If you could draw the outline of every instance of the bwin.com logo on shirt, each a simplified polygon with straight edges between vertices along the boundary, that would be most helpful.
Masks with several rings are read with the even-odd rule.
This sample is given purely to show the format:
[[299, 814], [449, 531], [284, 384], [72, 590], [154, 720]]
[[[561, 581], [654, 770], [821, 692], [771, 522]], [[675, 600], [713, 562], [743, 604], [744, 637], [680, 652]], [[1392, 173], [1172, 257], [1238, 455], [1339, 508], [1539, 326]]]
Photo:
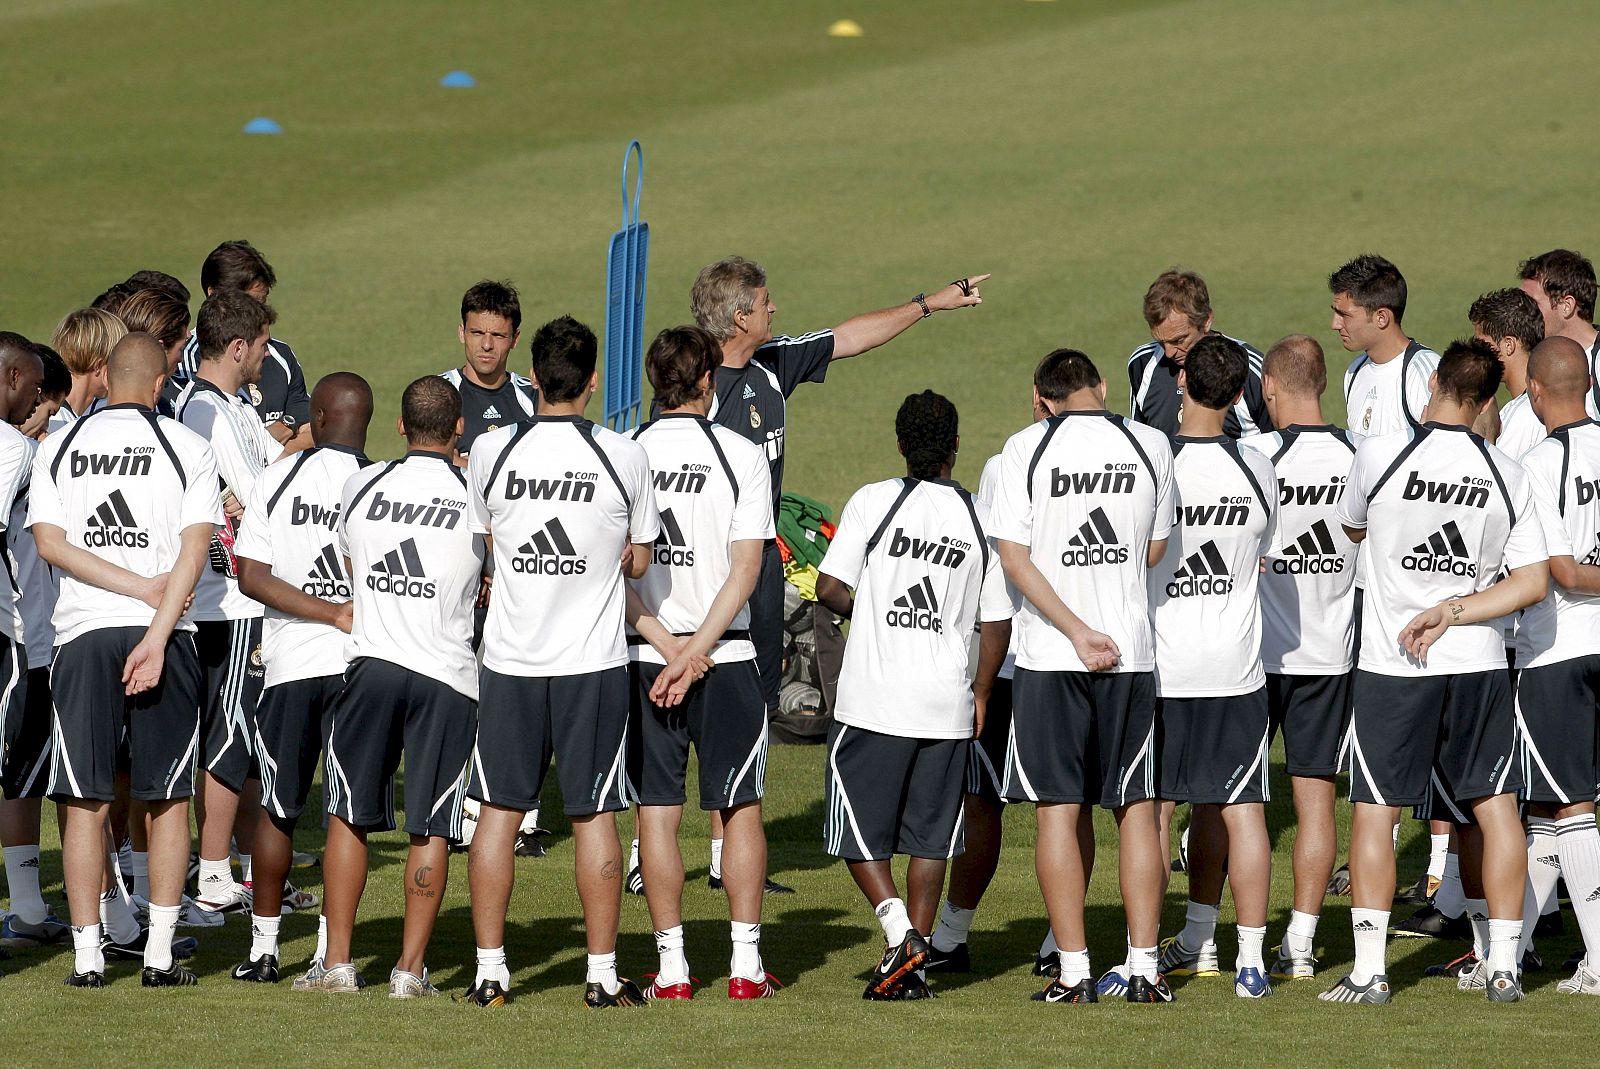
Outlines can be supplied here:
[[914, 585], [894, 601], [885, 614], [885, 622], [892, 627], [930, 631], [936, 634], [942, 634], [943, 622], [939, 615], [939, 605], [930, 578], [924, 577], [920, 582]]

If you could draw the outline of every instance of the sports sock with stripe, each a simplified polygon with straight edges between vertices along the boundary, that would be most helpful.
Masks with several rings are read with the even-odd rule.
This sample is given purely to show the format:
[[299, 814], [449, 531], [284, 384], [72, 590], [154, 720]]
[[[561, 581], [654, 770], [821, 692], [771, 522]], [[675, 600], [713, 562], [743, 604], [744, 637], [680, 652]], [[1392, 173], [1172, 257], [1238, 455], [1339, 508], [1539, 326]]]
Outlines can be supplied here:
[[10, 910], [23, 922], [34, 925], [42, 923], [48, 915], [46, 904], [42, 897], [39, 874], [40, 849], [37, 844], [5, 847], [3, 851], [5, 868], [10, 895]]
[[1434, 897], [1434, 907], [1447, 918], [1454, 919], [1460, 917], [1465, 912], [1466, 902], [1459, 872], [1460, 858], [1457, 852], [1449, 852], [1446, 857], [1440, 887]]
[[1489, 919], [1487, 925], [1489, 943], [1487, 961], [1488, 974], [1492, 975], [1497, 972], [1508, 972], [1515, 976], [1519, 975], [1518, 946], [1524, 922], [1519, 919]]
[[889, 898], [879, 903], [874, 909], [889, 948], [897, 947], [903, 942], [912, 928], [904, 901], [899, 898]]
[[1450, 837], [1449, 833], [1430, 835], [1430, 856], [1426, 875], [1436, 879], [1442, 878]]
[[509, 970], [504, 945], [494, 948], [476, 948], [476, 971], [474, 986], [487, 981], [497, 982], [503, 987], [509, 987], [510, 983]]
[[1241, 971], [1247, 968], [1255, 968], [1264, 972], [1263, 947], [1266, 931], [1265, 926], [1256, 927], [1237, 925], [1238, 941], [1238, 952], [1236, 960], [1236, 970]]
[[78, 973], [105, 972], [105, 961], [101, 947], [102, 941], [102, 927], [98, 923], [81, 927], [73, 926], [72, 931], [74, 950], [74, 971]]
[[1058, 952], [1061, 973], [1060, 982], [1064, 985], [1070, 987], [1091, 978], [1090, 960], [1087, 948], [1076, 951], [1062, 950]]
[[1187, 903], [1185, 925], [1178, 937], [1180, 944], [1189, 951], [1197, 951], [1214, 940], [1219, 910], [1218, 905], [1201, 903], [1191, 900]]
[[252, 859], [251, 855], [240, 853], [238, 857], [240, 868], [240, 881], [244, 884], [249, 885], [253, 883], [253, 872]]
[[686, 982], [689, 978], [689, 971], [684, 948], [684, 931], [682, 924], [663, 930], [654, 931], [656, 947], [659, 957], [659, 967], [656, 981], [664, 986]]
[[1351, 911], [1355, 958], [1350, 978], [1352, 984], [1359, 986], [1369, 983], [1376, 976], [1386, 974], [1385, 955], [1390, 911], [1355, 907]]
[[150, 924], [144, 954], [145, 967], [166, 971], [173, 966], [172, 944], [180, 910], [178, 905], [165, 906], [152, 903], [149, 907]]
[[1474, 951], [1480, 959], [1486, 958], [1489, 938], [1487, 904], [1486, 899], [1467, 899], [1467, 914], [1472, 926]]
[[201, 857], [199, 863], [197, 898], [213, 901], [217, 897], [231, 892], [234, 885], [233, 872], [230, 859], [210, 860]]
[[616, 955], [614, 951], [606, 954], [587, 954], [586, 983], [598, 983], [607, 994], [615, 994], [620, 988], [616, 965]]
[[710, 842], [709, 876], [718, 879], [722, 879], [722, 857], [723, 839], [714, 837]]
[[148, 852], [135, 850], [130, 852], [128, 865], [133, 884], [133, 894], [147, 901], [150, 896], [150, 889], [148, 867]]
[[971, 925], [975, 916], [975, 910], [958, 907], [947, 900], [942, 907], [939, 920], [930, 941], [934, 947], [942, 952], [949, 952], [968, 941]]
[[1594, 813], [1558, 820], [1556, 840], [1572, 907], [1590, 957], [1591, 969], [1600, 972], [1600, 837]]
[[1139, 976], [1153, 982], [1156, 978], [1158, 965], [1158, 947], [1139, 948], [1129, 945], [1126, 966], [1128, 977]]
[[1534, 922], [1555, 894], [1555, 889], [1562, 871], [1556, 840], [1556, 825], [1552, 820], [1533, 819], [1528, 825], [1527, 868], [1528, 874], [1522, 913], [1524, 919], [1530, 921], [1523, 927], [1517, 951], [1518, 963], [1533, 943]]
[[263, 916], [251, 914], [251, 928], [252, 940], [249, 961], [258, 961], [265, 956], [277, 956], [281, 922], [281, 915]]
[[640, 868], [640, 842], [638, 838], [633, 838], [631, 845], [629, 859], [627, 870], [630, 873]]
[[1292, 910], [1285, 937], [1285, 946], [1291, 956], [1302, 958], [1311, 956], [1314, 952], [1314, 943], [1319, 916]]
[[733, 921], [731, 927], [732, 956], [730, 964], [730, 977], [740, 977], [751, 980], [760, 980], [764, 978], [765, 972], [759, 950], [761, 923], [748, 923]]
[[312, 960], [314, 964], [321, 964], [326, 956], [327, 941], [328, 937], [326, 916], [319, 913], [317, 939], [314, 954]]

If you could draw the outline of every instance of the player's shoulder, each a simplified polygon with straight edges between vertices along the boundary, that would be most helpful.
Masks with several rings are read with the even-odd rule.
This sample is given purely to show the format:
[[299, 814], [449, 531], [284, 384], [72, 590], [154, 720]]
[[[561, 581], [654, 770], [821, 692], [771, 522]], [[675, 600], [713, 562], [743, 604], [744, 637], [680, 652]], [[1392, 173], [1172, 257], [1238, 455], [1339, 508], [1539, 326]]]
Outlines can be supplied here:
[[298, 366], [299, 362], [295, 352], [289, 343], [277, 337], [269, 337], [268, 347], [271, 352], [290, 366]]
[[1228, 335], [1222, 335], [1226, 338], [1241, 347], [1246, 354], [1250, 370], [1254, 377], [1260, 377], [1264, 361], [1264, 356], [1262, 351], [1244, 339]]
[[1036, 449], [1048, 431], [1050, 420], [1041, 420], [1034, 422], [1012, 434], [1006, 441], [1002, 449], [1002, 456], [1007, 453], [1019, 452], [1029, 454]]
[[210, 452], [211, 446], [209, 439], [181, 422], [177, 419], [146, 410], [143, 414], [154, 430], [163, 435], [176, 450], [190, 454], [205, 454]]
[[766, 464], [765, 449], [729, 428], [716, 424], [706, 423], [712, 436], [728, 458], [730, 463], [737, 465]]
[[988, 458], [983, 464], [980, 474], [978, 484], [980, 488], [992, 485], [999, 478], [1004, 458], [1003, 453], [996, 453]]
[[1402, 358], [1407, 361], [1407, 370], [1410, 375], [1415, 376], [1420, 374], [1430, 376], [1437, 367], [1441, 358], [1439, 353], [1430, 347], [1414, 340]]
[[1139, 345], [1130, 354], [1127, 360], [1127, 365], [1131, 372], [1147, 365], [1149, 361], [1160, 358], [1161, 353], [1161, 343], [1152, 340]]
[[601, 424], [589, 423], [586, 432], [597, 446], [612, 458], [648, 466], [648, 455], [644, 447], [630, 436], [614, 431]]
[[441, 378], [454, 387], [459, 390], [463, 379], [462, 372], [459, 367], [452, 367], [440, 372], [437, 377]]
[[1256, 452], [1271, 458], [1277, 455], [1285, 443], [1285, 435], [1279, 431], [1268, 431], [1244, 436], [1238, 439], [1238, 444], [1245, 450]]
[[[1276, 480], [1276, 470], [1270, 455], [1240, 439], [1235, 447], [1242, 462], [1260, 478], [1270, 481]], [[1266, 437], [1264, 434], [1253, 437]]]
[[1364, 461], [1376, 458], [1386, 458], [1391, 459], [1397, 456], [1417, 439], [1417, 429], [1409, 426], [1400, 430], [1365, 436], [1357, 444], [1356, 457]]
[[0, 421], [0, 449], [8, 453], [26, 452], [31, 454], [39, 445], [32, 439], [25, 435], [15, 426], [8, 422]]
[[[532, 392], [535, 388], [532, 380], [527, 377], [514, 372], [508, 372], [508, 378], [512, 385], [520, 391], [527, 392]], [[459, 378], [459, 370], [456, 373]]]
[[475, 458], [482, 456], [496, 455], [505, 449], [519, 432], [518, 427], [524, 428], [529, 425], [512, 423], [500, 426], [479, 435], [473, 442], [470, 457]]
[[905, 485], [905, 478], [896, 478], [866, 484], [857, 489], [846, 502], [845, 510], [849, 512], [866, 511], [870, 513], [886, 508], [901, 494]]
[[364, 488], [396, 466], [398, 462], [393, 460], [368, 464], [347, 475], [342, 485], [341, 498], [347, 501]]
[[1131, 420], [1121, 416], [1116, 416], [1113, 421], [1121, 426], [1151, 457], [1154, 462], [1158, 455], [1164, 453], [1170, 456], [1172, 452], [1172, 438], [1165, 432], [1157, 428]]

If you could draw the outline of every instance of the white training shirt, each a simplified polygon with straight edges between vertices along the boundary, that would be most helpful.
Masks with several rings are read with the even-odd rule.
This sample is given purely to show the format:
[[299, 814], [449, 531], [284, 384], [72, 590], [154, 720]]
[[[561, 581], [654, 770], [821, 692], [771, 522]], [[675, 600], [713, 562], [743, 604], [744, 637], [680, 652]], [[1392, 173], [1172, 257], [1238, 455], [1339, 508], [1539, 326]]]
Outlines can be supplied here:
[[[987, 460], [980, 475], [979, 488], [974, 496], [982, 516], [992, 516], [994, 508], [998, 482], [1002, 471], [1002, 454], [996, 454]], [[1016, 659], [1017, 633], [1014, 628], [1008, 649], [997, 678], [1008, 680], [1013, 679]], [[1007, 592], [1014, 605], [1021, 606], [1021, 596], [1007, 579]], [[993, 541], [991, 533], [991, 549]]]
[[1011, 619], [1015, 610], [1005, 586], [1003, 573], [970, 494], [953, 481], [903, 478], [870, 484], [857, 491], [846, 504], [819, 571], [855, 588], [855, 603], [839, 678], [834, 716], [839, 723], [889, 735], [923, 739], [961, 739], [973, 736], [975, 707], [968, 658], [968, 637], [977, 623]]
[[1331, 425], [1310, 426], [1294, 425], [1277, 432], [1241, 439], [1239, 443], [1268, 457], [1275, 470], [1278, 517], [1260, 580], [1263, 667], [1267, 673], [1294, 675], [1337, 675], [1349, 672], [1353, 661], [1354, 582], [1357, 550], [1336, 517], [1337, 506], [1344, 495], [1355, 448], [1352, 435]]
[[22, 542], [31, 543], [31, 536], [24, 530], [25, 516], [19, 519], [16, 513], [26, 508], [28, 487], [36, 444], [9, 423], [0, 420], [0, 531], [4, 532], [5, 552], [3, 561], [6, 572], [8, 611], [0, 612], [0, 632], [14, 644], [26, 645], [26, 623], [22, 610], [24, 587], [15, 549]]
[[[1600, 425], [1589, 419], [1560, 428], [1533, 449], [1521, 460], [1550, 556], [1571, 556], [1579, 564], [1600, 566], [1600, 456]], [[1567, 592], [1552, 580], [1550, 591], [1541, 602], [1522, 611], [1516, 637], [1517, 664], [1519, 668], [1536, 667], [1600, 653], [1600, 597]]]
[[52, 618], [59, 588], [59, 579], [54, 570], [39, 557], [33, 533], [27, 526], [33, 457], [38, 444], [29, 439], [30, 450], [28, 465], [24, 473], [24, 483], [13, 499], [6, 535], [9, 568], [14, 579], [13, 620], [27, 652], [28, 669], [48, 667], [52, 660], [55, 640]]
[[[193, 525], [220, 525], [222, 513], [216, 490], [216, 466], [205, 440], [186, 428], [137, 404], [107, 406], [48, 436], [34, 455], [28, 526], [51, 525], [64, 530], [68, 542], [135, 574], [150, 578], [170, 571], [178, 561], [182, 532]], [[98, 588], [63, 571], [53, 618], [56, 643], [63, 645], [91, 630], [124, 626], [149, 627], [156, 610], [139, 599]], [[185, 616], [178, 628], [192, 630], [192, 622]]]
[[[1032, 560], [1065, 603], [1087, 626], [1111, 636], [1122, 653], [1113, 673], [1146, 672], [1155, 668], [1155, 650], [1145, 588], [1148, 543], [1167, 538], [1174, 519], [1171, 441], [1162, 433], [1109, 412], [1067, 412], [1013, 434], [1004, 447], [993, 512], [986, 520], [991, 537], [1029, 546]], [[1015, 643], [1019, 667], [1041, 671], [1087, 671], [1069, 639], [1025, 600], [1019, 611]]]
[[1529, 451], [1548, 436], [1543, 423], [1534, 412], [1528, 394], [1524, 392], [1511, 400], [1500, 411], [1501, 431], [1494, 443], [1499, 450], [1511, 459], [1520, 462]]
[[476, 701], [479, 677], [472, 645], [475, 607], [483, 568], [483, 542], [469, 525], [463, 473], [442, 454], [412, 449], [400, 460], [367, 467], [350, 476], [343, 487], [337, 548], [348, 559], [354, 618], [348, 649], [351, 658], [372, 656], [434, 679]]
[[[205, 379], [192, 379], [176, 399], [175, 410], [179, 421], [211, 443], [222, 488], [230, 489], [241, 504], [249, 502], [257, 478], [268, 463], [282, 454], [282, 448], [268, 433], [254, 407], [237, 395], [227, 395]], [[191, 616], [198, 622], [256, 618], [262, 616], [265, 608], [239, 591], [237, 582], [208, 564], [196, 588]]]
[[1347, 426], [1357, 438], [1394, 433], [1420, 421], [1430, 395], [1429, 381], [1439, 362], [1438, 354], [1413, 340], [1401, 354], [1383, 363], [1376, 363], [1364, 352], [1346, 368], [1343, 387], [1347, 410]]
[[[270, 464], [255, 482], [235, 545], [235, 555], [270, 567], [274, 576], [322, 600], [339, 604], [351, 600], [351, 587], [337, 539], [344, 487], [353, 475], [372, 463], [360, 452], [335, 444], [308, 449]], [[347, 665], [346, 636], [335, 627], [265, 608], [262, 643], [266, 688], [297, 680], [342, 675]]]
[[1359, 669], [1399, 677], [1452, 675], [1504, 669], [1506, 663], [1501, 622], [1493, 620], [1448, 628], [1428, 653], [1426, 665], [1414, 660], [1399, 643], [1400, 632], [1418, 613], [1448, 599], [1491, 587], [1500, 573], [1547, 559], [1545, 540], [1522, 467], [1465, 428], [1429, 422], [1422, 427], [1370, 438], [1360, 444], [1338, 517], [1342, 525], [1367, 530], [1368, 579], [1364, 595]]
[[[651, 567], [633, 585], [647, 611], [675, 636], [693, 634], [704, 621], [731, 571], [730, 543], [743, 540], [767, 541], [775, 537], [769, 467], [763, 450], [737, 433], [690, 414], [662, 414], [630, 435], [645, 449], [661, 526], [652, 549]], [[717, 663], [754, 660], [749, 607], [744, 604], [727, 629], [745, 636], [715, 643], [710, 654]], [[664, 663], [658, 651], [629, 628], [628, 648], [631, 659], [658, 664]]]
[[472, 530], [493, 536], [494, 582], [483, 639], [483, 665], [498, 673], [532, 678], [586, 674], [627, 664], [629, 658], [624, 631], [626, 602], [621, 558], [630, 543], [653, 543], [660, 531], [648, 457], [640, 444], [577, 416], [543, 416], [481, 435], [470, 454], [468, 470]]
[[1179, 436], [1173, 439], [1176, 516], [1165, 555], [1148, 575], [1149, 604], [1154, 628], [1159, 695], [1168, 698], [1232, 696], [1252, 692], [1266, 685], [1261, 653], [1261, 609], [1257, 590], [1261, 559], [1272, 541], [1278, 501], [1270, 489], [1276, 481], [1272, 463], [1265, 455], [1225, 437], [1197, 438]]

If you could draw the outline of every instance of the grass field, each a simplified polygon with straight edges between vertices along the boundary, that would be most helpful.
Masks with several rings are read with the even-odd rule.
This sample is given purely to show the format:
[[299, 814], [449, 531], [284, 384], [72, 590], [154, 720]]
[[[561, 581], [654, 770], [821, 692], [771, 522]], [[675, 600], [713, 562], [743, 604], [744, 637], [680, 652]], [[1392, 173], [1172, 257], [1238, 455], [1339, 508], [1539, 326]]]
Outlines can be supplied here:
[[[648, 332], [686, 319], [688, 286], [698, 266], [735, 251], [767, 265], [785, 331], [815, 329], [971, 272], [994, 271], [981, 310], [941, 315], [794, 398], [787, 484], [838, 504], [860, 483], [897, 473], [891, 417], [901, 394], [928, 386], [953, 396], [964, 415], [963, 477], [1026, 419], [1027, 374], [1043, 351], [1069, 343], [1095, 355], [1125, 409], [1124, 356], [1146, 337], [1138, 304], [1150, 277], [1178, 262], [1208, 277], [1221, 329], [1264, 345], [1292, 330], [1312, 333], [1344, 360], [1327, 325], [1325, 274], [1357, 251], [1381, 251], [1410, 279], [1409, 330], [1433, 345], [1466, 331], [1465, 308], [1477, 293], [1511, 283], [1519, 258], [1556, 245], [1600, 249], [1591, 200], [1600, 157], [1588, 112], [1600, 89], [1593, 49], [1600, 13], [1590, 2], [1407, 2], [895, 0], [821, 4], [797, 0], [323, 3], [295, 0], [251, 7], [126, 0], [12, 0], [1, 6], [0, 327], [46, 338], [59, 317], [138, 267], [162, 267], [195, 284], [202, 256], [222, 238], [249, 237], [278, 268], [279, 328], [315, 375], [358, 368], [381, 393], [374, 455], [399, 452], [388, 422], [405, 381], [460, 361], [454, 315], [461, 290], [483, 275], [517, 280], [530, 326], [563, 311], [600, 324], [605, 239], [617, 225], [622, 146], [643, 140], [653, 245]], [[521, 864], [510, 947], [520, 999], [503, 1014], [472, 1018], [455, 1005], [397, 1006], [378, 996], [333, 1004], [232, 985], [222, 974], [249, 942], [242, 922], [204, 942], [199, 991], [142, 993], [128, 971], [92, 1002], [59, 986], [66, 959], [19, 956], [0, 985], [0, 1052], [6, 1065], [103, 1064], [157, 1051], [169, 1061], [588, 1062], [629, 1065], [1032, 1061], [1081, 1055], [1097, 1064], [1181, 1064], [1241, 1057], [1285, 1064], [1593, 1064], [1592, 1007], [1557, 995], [1543, 973], [1529, 1002], [1500, 1012], [1417, 978], [1435, 948], [1395, 947], [1401, 1003], [1381, 1014], [1344, 1013], [1314, 1003], [1315, 984], [1284, 989], [1269, 1005], [1240, 1005], [1222, 983], [1188, 985], [1167, 1011], [1048, 1012], [1025, 1001], [1043, 914], [1030, 866], [1031, 813], [1012, 812], [1003, 870], [974, 933], [980, 971], [921, 1007], [867, 1006], [857, 998], [877, 930], [846, 878], [820, 854], [820, 754], [780, 750], [769, 764], [774, 869], [801, 894], [771, 902], [765, 954], [791, 988], [775, 1003], [733, 1008], [719, 996], [640, 1014], [585, 1017], [576, 1002], [583, 969], [567, 838], [548, 860]], [[369, 978], [380, 980], [398, 941], [400, 838], [383, 839], [357, 938]], [[691, 957], [702, 980], [719, 977], [725, 964], [723, 906], [703, 888], [687, 896]], [[472, 941], [463, 886], [452, 888], [432, 960], [450, 990], [469, 981]], [[1119, 955], [1122, 922], [1110, 865], [1102, 864], [1092, 897], [1095, 962]], [[625, 907], [624, 968], [650, 968], [647, 915], [634, 898]], [[1323, 923], [1326, 968], [1349, 961], [1346, 903], [1332, 903]], [[1289, 832], [1279, 806], [1272, 936], [1287, 916]], [[313, 919], [288, 921], [288, 959], [309, 953]], [[244, 137], [239, 129], [256, 115], [278, 120], [282, 137]], [[472, 90], [439, 89], [438, 77], [460, 67], [479, 80]], [[824, 35], [840, 16], [862, 22], [860, 40]], [[1164, 928], [1182, 916], [1182, 878], [1175, 880]], [[59, 859], [51, 840], [45, 872], [59, 901]], [[1419, 843], [1406, 840], [1401, 872], [1420, 868]]]

